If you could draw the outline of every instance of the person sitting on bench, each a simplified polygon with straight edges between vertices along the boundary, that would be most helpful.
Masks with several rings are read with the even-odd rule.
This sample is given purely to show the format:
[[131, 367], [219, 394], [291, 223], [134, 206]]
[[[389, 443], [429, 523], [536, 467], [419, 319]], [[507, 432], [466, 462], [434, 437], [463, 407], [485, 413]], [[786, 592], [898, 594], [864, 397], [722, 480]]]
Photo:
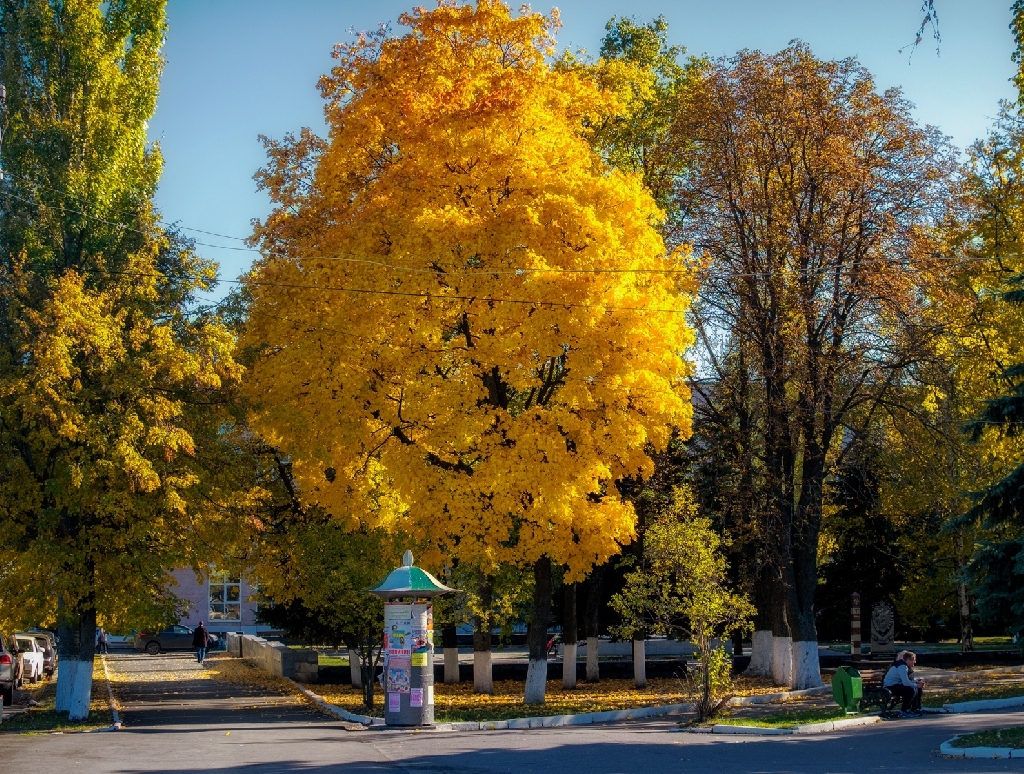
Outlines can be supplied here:
[[883, 681], [883, 686], [902, 701], [901, 714], [905, 716], [921, 716], [921, 696], [924, 682], [913, 678], [913, 668], [916, 663], [916, 656], [913, 652], [905, 651], [893, 664], [887, 672]]

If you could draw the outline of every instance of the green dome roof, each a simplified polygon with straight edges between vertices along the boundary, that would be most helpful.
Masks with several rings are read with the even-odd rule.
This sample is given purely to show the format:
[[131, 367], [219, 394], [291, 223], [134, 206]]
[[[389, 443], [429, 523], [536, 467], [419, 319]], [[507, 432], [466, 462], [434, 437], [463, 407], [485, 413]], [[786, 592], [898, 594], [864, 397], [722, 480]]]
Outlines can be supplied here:
[[385, 599], [392, 599], [406, 597], [432, 597], [456, 591], [442, 584], [428, 572], [412, 565], [413, 559], [411, 551], [406, 551], [403, 560], [403, 566], [392, 571], [382, 583], [368, 592]]

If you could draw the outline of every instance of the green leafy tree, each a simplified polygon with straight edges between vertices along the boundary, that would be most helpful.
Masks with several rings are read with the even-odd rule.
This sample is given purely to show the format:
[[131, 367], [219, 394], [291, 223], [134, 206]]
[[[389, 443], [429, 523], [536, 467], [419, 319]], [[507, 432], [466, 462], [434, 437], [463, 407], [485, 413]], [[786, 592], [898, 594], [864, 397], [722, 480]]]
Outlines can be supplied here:
[[612, 597], [611, 607], [622, 616], [622, 623], [613, 630], [618, 637], [632, 638], [636, 630], [665, 635], [684, 635], [695, 646], [699, 663], [696, 696], [697, 719], [701, 721], [714, 716], [729, 698], [731, 661], [720, 641], [738, 630], [748, 630], [755, 609], [745, 597], [730, 590], [722, 542], [710, 519], [698, 515], [689, 491], [677, 487], [671, 503], [645, 530], [643, 553], [635, 569], [628, 573], [624, 589]]
[[116, 630], [174, 617], [181, 604], [169, 589], [169, 569], [200, 562], [193, 537], [205, 511], [194, 489], [204, 473], [198, 451], [204, 438], [214, 437], [222, 419], [222, 390], [240, 376], [232, 357], [233, 339], [218, 319], [194, 311], [194, 293], [211, 286], [216, 267], [194, 255], [186, 242], [160, 228], [152, 199], [162, 166], [159, 151], [147, 142], [146, 128], [155, 106], [165, 28], [163, 0], [114, 0], [110, 2], [1, 0], [0, 5], [0, 81], [6, 86], [7, 106], [1, 162], [6, 176], [0, 192], [0, 523], [0, 581], [5, 591], [1, 626], [56, 622], [60, 636], [57, 709], [79, 720], [89, 715], [95, 624]]

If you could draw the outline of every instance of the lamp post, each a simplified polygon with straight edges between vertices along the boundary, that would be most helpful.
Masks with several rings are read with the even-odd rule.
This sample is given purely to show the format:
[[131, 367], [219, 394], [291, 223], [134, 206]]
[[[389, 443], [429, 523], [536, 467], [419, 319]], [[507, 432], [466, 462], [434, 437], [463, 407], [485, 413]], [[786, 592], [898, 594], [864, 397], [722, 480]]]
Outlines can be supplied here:
[[407, 549], [403, 557], [403, 566], [392, 571], [380, 585], [369, 592], [385, 600], [384, 623], [384, 654], [385, 724], [395, 726], [431, 726], [434, 721], [433, 619], [431, 601], [433, 597], [454, 592], [423, 569], [413, 566], [413, 553]]

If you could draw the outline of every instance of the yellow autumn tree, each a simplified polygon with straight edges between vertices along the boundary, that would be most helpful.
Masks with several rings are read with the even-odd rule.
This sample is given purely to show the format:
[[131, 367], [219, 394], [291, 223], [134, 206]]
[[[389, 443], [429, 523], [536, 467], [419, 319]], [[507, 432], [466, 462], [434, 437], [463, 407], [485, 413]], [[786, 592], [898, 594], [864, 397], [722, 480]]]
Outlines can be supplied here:
[[692, 288], [679, 255], [667, 254], [656, 227], [662, 215], [637, 176], [610, 170], [588, 143], [588, 125], [618, 109], [614, 99], [583, 74], [550, 67], [558, 19], [525, 11], [516, 17], [500, 2], [481, 0], [476, 7], [446, 5], [401, 16], [410, 32], [398, 38], [379, 33], [336, 48], [337, 67], [320, 81], [331, 135], [325, 141], [308, 132], [268, 144], [270, 165], [258, 178], [277, 206], [254, 236], [266, 255], [249, 276], [250, 318], [242, 345], [261, 349], [247, 381], [257, 430], [288, 447], [303, 496], [338, 515], [376, 525], [399, 524], [415, 539], [438, 547], [428, 562], [452, 556], [484, 566], [505, 562], [535, 566], [536, 584], [528, 700], [543, 701], [544, 643], [550, 596], [550, 561], [562, 563], [577, 580], [633, 538], [635, 513], [615, 488], [615, 480], [650, 474], [649, 448], [664, 447], [673, 427], [688, 436], [691, 414], [683, 353], [692, 341], [684, 315]]

